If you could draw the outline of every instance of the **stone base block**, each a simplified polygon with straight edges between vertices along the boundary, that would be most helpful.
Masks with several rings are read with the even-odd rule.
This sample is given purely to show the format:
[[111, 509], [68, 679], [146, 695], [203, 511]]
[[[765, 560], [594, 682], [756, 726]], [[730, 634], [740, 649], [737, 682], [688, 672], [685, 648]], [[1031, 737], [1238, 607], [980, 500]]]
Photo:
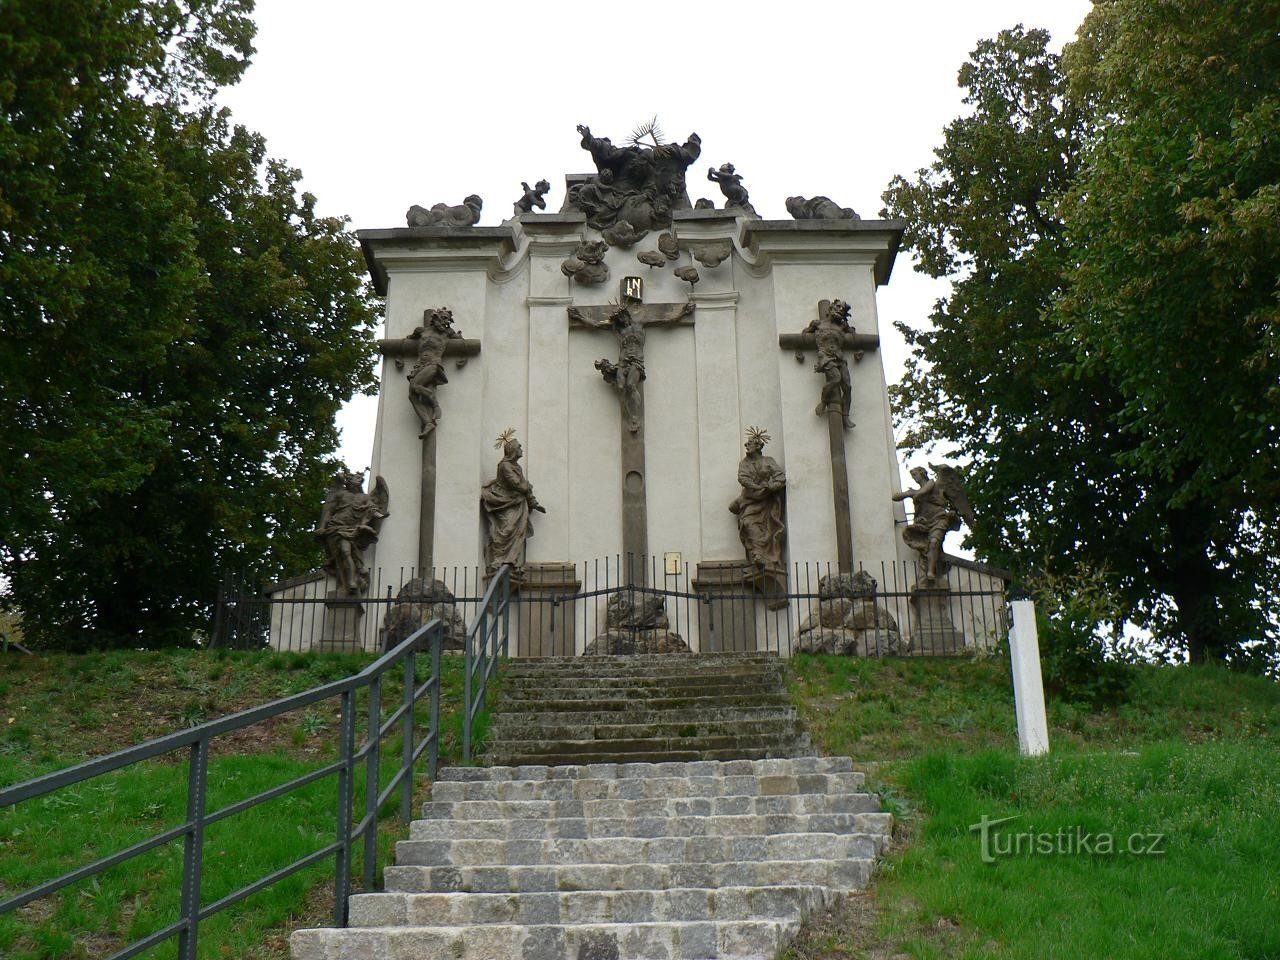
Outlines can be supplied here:
[[910, 591], [910, 602], [914, 611], [913, 652], [922, 655], [948, 656], [964, 652], [966, 645], [963, 632], [954, 626], [951, 616], [951, 594], [949, 589], [917, 586]]
[[568, 562], [532, 562], [525, 565], [523, 576], [516, 586], [513, 598], [516, 615], [516, 643], [512, 654], [516, 657], [572, 656], [575, 652], [575, 635], [577, 603], [567, 598], [575, 596], [582, 586], [575, 565]]

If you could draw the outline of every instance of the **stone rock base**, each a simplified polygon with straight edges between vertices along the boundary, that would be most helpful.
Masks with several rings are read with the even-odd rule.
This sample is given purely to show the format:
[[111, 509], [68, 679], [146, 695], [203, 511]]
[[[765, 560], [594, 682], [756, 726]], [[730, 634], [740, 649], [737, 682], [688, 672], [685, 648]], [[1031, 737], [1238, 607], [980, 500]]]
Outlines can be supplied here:
[[383, 625], [383, 648], [388, 650], [396, 646], [434, 618], [440, 618], [444, 627], [442, 650], [461, 650], [465, 647], [466, 623], [456, 605], [456, 599], [442, 581], [416, 578], [406, 583], [397, 594], [397, 603], [387, 612]]
[[586, 645], [582, 655], [589, 656], [620, 655], [624, 656], [687, 653], [691, 652], [687, 643], [678, 635], [662, 629], [645, 630], [609, 629]]
[[801, 652], [859, 655], [905, 654], [910, 646], [902, 637], [895, 619], [889, 612], [875, 603], [876, 581], [863, 571], [850, 575], [830, 575], [822, 578], [819, 585], [820, 604], [817, 613], [810, 615], [800, 626], [796, 649]]

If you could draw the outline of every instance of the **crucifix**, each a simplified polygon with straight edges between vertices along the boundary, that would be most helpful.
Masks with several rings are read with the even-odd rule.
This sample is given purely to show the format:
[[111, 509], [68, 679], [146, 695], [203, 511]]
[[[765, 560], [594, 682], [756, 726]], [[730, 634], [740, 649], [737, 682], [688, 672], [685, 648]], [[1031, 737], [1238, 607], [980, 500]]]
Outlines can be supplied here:
[[380, 353], [394, 359], [396, 368], [403, 370], [405, 358], [417, 358], [408, 376], [410, 401], [420, 422], [422, 444], [418, 576], [430, 576], [433, 566], [436, 472], [436, 428], [441, 412], [436, 390], [448, 381], [445, 371], [445, 357], [454, 357], [458, 370], [465, 366], [469, 357], [480, 354], [480, 340], [464, 338], [453, 326], [453, 314], [447, 307], [424, 309], [423, 323], [406, 338], [395, 340], [384, 339], [379, 342]]
[[855, 425], [850, 418], [851, 380], [845, 351], [853, 351], [855, 363], [861, 359], [864, 351], [879, 349], [879, 336], [855, 333], [849, 323], [850, 305], [839, 299], [819, 301], [817, 318], [800, 333], [779, 335], [780, 348], [794, 350], [797, 360], [803, 362], [805, 350], [816, 349], [818, 355], [813, 369], [825, 376], [815, 414], [827, 417], [831, 457], [838, 564], [840, 573], [853, 573], [852, 538], [845, 433]]
[[692, 322], [695, 302], [649, 304], [643, 303], [643, 283], [639, 277], [625, 277], [621, 282], [620, 303], [589, 307], [568, 307], [570, 325], [592, 329], [612, 329], [620, 343], [617, 363], [604, 359], [596, 361], [595, 366], [606, 382], [618, 389], [621, 415], [622, 536], [627, 582], [645, 584], [647, 575], [647, 508], [645, 484], [644, 411], [644, 349], [647, 327]]

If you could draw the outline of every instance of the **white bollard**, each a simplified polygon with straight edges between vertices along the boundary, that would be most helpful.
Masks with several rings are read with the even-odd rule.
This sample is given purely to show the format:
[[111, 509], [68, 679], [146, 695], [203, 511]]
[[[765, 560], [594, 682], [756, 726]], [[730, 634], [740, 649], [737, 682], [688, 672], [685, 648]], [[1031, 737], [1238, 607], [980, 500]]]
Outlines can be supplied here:
[[1016, 600], [1011, 602], [1012, 612], [1012, 625], [1010, 637], [1010, 651], [1020, 752], [1024, 755], [1040, 755], [1049, 752], [1048, 733], [1034, 604], [1031, 600]]

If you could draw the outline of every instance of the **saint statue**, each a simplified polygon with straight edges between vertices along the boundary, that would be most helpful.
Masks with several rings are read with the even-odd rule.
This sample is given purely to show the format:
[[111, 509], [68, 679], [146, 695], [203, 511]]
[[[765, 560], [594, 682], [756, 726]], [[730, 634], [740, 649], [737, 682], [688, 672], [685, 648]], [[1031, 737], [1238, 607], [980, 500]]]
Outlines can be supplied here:
[[378, 475], [372, 493], [364, 493], [362, 473], [339, 472], [333, 478], [315, 535], [321, 540], [327, 555], [326, 571], [338, 581], [338, 596], [354, 596], [364, 593], [368, 586], [368, 571], [363, 564], [362, 552], [376, 540], [382, 520], [389, 516], [389, 493], [385, 480]]
[[606, 359], [597, 360], [594, 365], [605, 381], [617, 387], [621, 394], [621, 399], [629, 430], [634, 433], [640, 430], [642, 406], [641, 384], [645, 380], [644, 349], [646, 335], [642, 324], [635, 321], [628, 308], [622, 307], [612, 315], [611, 322], [619, 341], [619, 356], [617, 365]]
[[520, 442], [514, 438], [514, 429], [508, 429], [499, 436], [495, 446], [503, 451], [503, 458], [498, 464], [495, 478], [482, 485], [481, 507], [487, 522], [487, 537], [485, 545], [486, 572], [492, 576], [504, 564], [511, 564], [514, 578], [523, 571], [525, 542], [534, 532], [530, 517], [530, 511], [546, 512], [536, 499], [519, 463], [523, 451]]
[[935, 478], [931, 480], [923, 467], [912, 468], [910, 474], [919, 486], [914, 489], [897, 493], [891, 497], [895, 501], [911, 498], [914, 506], [914, 517], [903, 530], [903, 542], [919, 553], [924, 563], [924, 583], [937, 584], [942, 573], [942, 559], [944, 540], [947, 533], [959, 529], [961, 517], [973, 528], [974, 516], [958, 473], [952, 466], [934, 464]]
[[[419, 418], [421, 427], [420, 438], [425, 438], [437, 425], [441, 411], [436, 395], [438, 386], [448, 382], [444, 367], [444, 356], [447, 340], [462, 338], [461, 332], [453, 328], [453, 316], [451, 311], [446, 307], [425, 309], [423, 324], [415, 329], [408, 339], [417, 341], [418, 355], [417, 361], [408, 375], [410, 401]], [[465, 366], [466, 358], [461, 356], [456, 363], [460, 367]]]
[[747, 560], [757, 568], [757, 581], [765, 593], [779, 595], [767, 605], [772, 609], [786, 606], [787, 576], [783, 557], [786, 538], [785, 515], [786, 476], [773, 458], [764, 456], [762, 451], [770, 438], [766, 431], [756, 427], [750, 427], [745, 445], [746, 453], [739, 465], [737, 479], [743, 490], [728, 508], [737, 517], [740, 538], [745, 550]]
[[806, 327], [805, 332], [814, 334], [818, 356], [813, 370], [824, 374], [825, 380], [815, 413], [820, 416], [830, 412], [840, 412], [846, 430], [855, 426], [850, 417], [851, 395], [851, 382], [848, 364], [844, 354], [845, 334], [850, 332], [849, 319], [850, 307], [845, 301], [838, 300], [820, 302], [819, 316]]

